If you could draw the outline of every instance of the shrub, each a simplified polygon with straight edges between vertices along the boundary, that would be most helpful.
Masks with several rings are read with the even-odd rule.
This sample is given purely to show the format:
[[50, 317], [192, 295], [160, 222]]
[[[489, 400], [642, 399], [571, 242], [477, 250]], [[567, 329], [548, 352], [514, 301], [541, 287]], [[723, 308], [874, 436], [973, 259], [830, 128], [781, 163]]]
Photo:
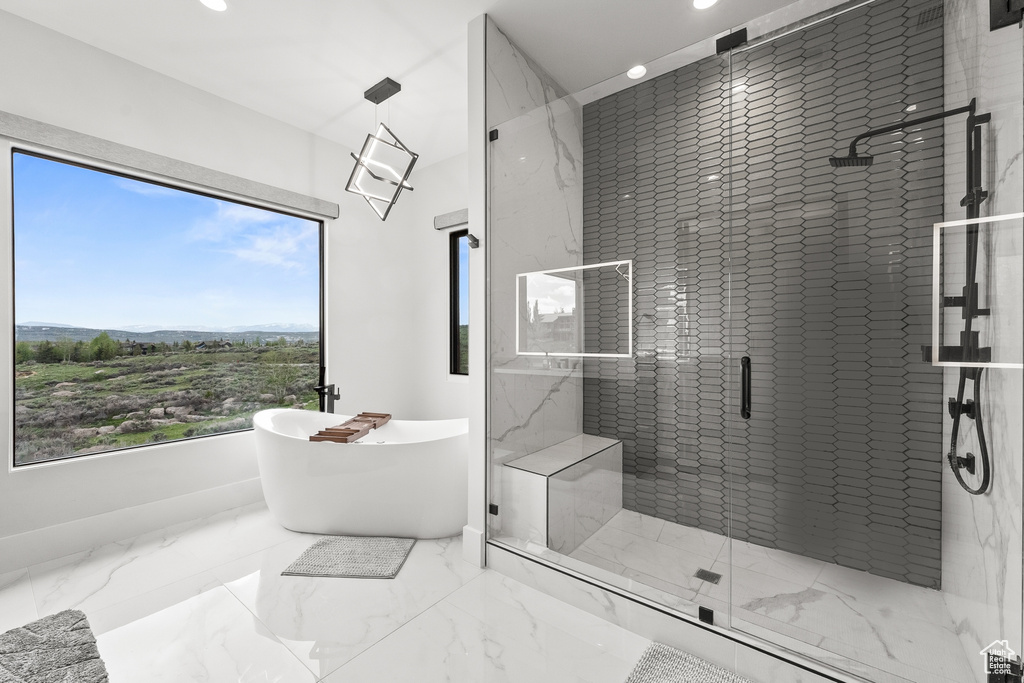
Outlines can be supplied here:
[[28, 342], [23, 341], [17, 343], [15, 349], [15, 364], [21, 364], [35, 359], [35, 354], [31, 346]]

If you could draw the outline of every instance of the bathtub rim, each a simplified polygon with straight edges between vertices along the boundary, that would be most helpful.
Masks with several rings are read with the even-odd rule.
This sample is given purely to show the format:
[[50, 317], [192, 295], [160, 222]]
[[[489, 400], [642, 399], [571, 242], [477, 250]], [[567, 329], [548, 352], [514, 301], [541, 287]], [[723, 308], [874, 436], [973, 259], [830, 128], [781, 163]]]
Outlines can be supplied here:
[[[273, 428], [271, 420], [274, 416], [282, 414], [303, 414], [311, 416], [321, 416], [332, 415], [331, 423], [337, 420], [338, 424], [354, 417], [336, 413], [329, 413], [291, 408], [272, 408], [259, 411], [252, 416], [253, 431], [259, 430], [272, 434], [277, 437], [289, 439], [302, 443], [314, 443], [337, 446], [395, 446], [409, 444], [424, 443], [456, 438], [469, 433], [469, 417], [432, 420], [397, 420], [393, 418], [390, 422], [403, 425], [414, 424], [432, 424], [453, 425], [460, 422], [464, 423], [465, 429], [460, 431], [448, 432], [443, 435], [430, 438], [418, 438], [414, 440], [392, 441], [381, 443], [374, 441], [357, 441], [350, 444], [341, 444], [333, 442], [310, 442], [307, 436], [298, 436], [285, 433]], [[316, 428], [319, 430], [332, 424], [325, 424]], [[372, 429], [370, 433], [365, 439], [373, 434]], [[310, 418], [311, 423], [316, 422]]]

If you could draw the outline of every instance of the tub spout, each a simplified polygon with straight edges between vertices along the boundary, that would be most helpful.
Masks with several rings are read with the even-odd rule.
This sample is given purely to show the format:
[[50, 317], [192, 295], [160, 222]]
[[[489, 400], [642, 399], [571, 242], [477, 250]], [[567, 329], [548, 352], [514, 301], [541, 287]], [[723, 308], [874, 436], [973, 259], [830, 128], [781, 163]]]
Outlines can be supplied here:
[[340, 391], [336, 390], [334, 383], [323, 385], [315, 386], [314, 389], [320, 395], [320, 406], [321, 412], [333, 413], [335, 401], [340, 398]]

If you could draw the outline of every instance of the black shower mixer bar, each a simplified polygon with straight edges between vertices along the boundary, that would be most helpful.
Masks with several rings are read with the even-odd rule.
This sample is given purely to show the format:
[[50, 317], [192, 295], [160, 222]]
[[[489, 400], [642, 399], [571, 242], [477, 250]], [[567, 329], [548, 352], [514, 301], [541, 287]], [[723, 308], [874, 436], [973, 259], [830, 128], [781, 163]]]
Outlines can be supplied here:
[[[983, 367], [961, 367], [956, 398], [949, 398], [948, 408], [953, 424], [950, 448], [946, 458], [958, 482], [969, 493], [977, 495], [987, 492], [991, 484], [991, 469], [981, 411], [980, 383], [983, 371]], [[847, 157], [831, 157], [829, 161], [833, 168], [866, 167], [873, 165], [874, 156], [857, 154], [857, 145], [867, 139], [962, 114], [967, 114], [966, 133], [967, 167], [965, 196], [959, 202], [966, 210], [968, 221], [980, 218], [980, 207], [989, 195], [981, 186], [982, 170], [982, 146], [981, 125], [991, 122], [991, 114], [976, 114], [976, 99], [972, 99], [967, 106], [868, 131], [855, 137], [851, 143]], [[980, 309], [978, 298], [977, 267], [980, 234], [978, 224], [973, 222], [966, 227], [966, 283], [960, 297], [942, 297], [942, 307], [961, 307], [964, 330], [960, 333], [960, 346], [940, 346], [936, 353], [940, 362], [982, 363], [991, 362], [991, 347], [980, 347], [979, 332], [972, 330], [974, 318], [990, 314], [989, 309]], [[977, 469], [977, 459], [971, 452], [962, 457], [957, 454], [957, 442], [961, 424], [964, 418], [975, 420], [980, 452], [980, 464], [983, 471], [981, 483], [974, 489], [963, 480], [960, 470], [965, 469], [973, 475]], [[967, 379], [973, 381], [974, 400], [965, 399]], [[922, 346], [924, 362], [932, 361], [933, 350], [931, 346]]]

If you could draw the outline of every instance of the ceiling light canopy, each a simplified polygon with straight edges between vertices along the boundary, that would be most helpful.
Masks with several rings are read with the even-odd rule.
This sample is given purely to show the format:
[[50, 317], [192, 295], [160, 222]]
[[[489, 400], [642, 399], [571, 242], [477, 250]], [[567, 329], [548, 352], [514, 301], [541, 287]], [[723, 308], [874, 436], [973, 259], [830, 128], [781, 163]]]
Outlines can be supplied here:
[[693, 0], [693, 6], [697, 9], [706, 9], [714, 5], [718, 0]]
[[[403, 190], [413, 190], [408, 180], [418, 156], [405, 146], [386, 125], [380, 122], [375, 133], [368, 134], [359, 155], [351, 154], [356, 162], [345, 190], [362, 196], [382, 221], [386, 219]], [[364, 93], [365, 98], [377, 105], [401, 90], [401, 85], [389, 78], [385, 78]]]
[[647, 68], [643, 65], [638, 65], [629, 69], [625, 74], [631, 79], [638, 79], [643, 77], [647, 72]]
[[215, 11], [222, 12], [227, 9], [227, 5], [225, 0], [200, 0], [204, 6], [210, 9]]

